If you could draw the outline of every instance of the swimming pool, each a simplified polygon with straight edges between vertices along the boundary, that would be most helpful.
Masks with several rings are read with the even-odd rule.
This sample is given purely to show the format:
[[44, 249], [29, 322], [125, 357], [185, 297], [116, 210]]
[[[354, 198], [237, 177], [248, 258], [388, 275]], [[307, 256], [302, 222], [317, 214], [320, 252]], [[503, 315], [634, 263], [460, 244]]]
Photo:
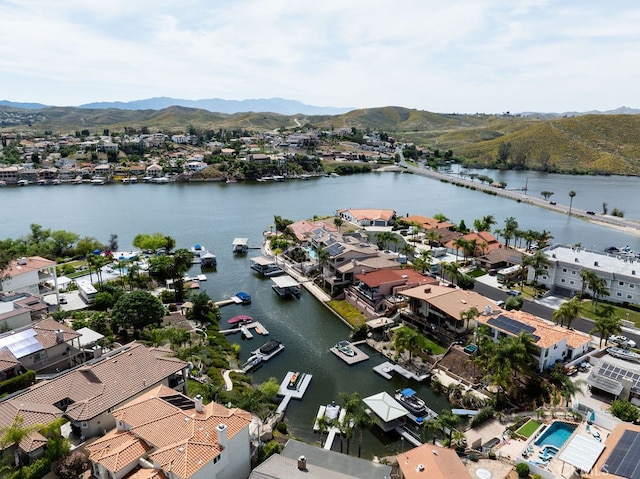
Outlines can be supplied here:
[[312, 260], [317, 260], [317, 254], [315, 250], [309, 247], [305, 247], [304, 249]]
[[557, 421], [551, 424], [534, 443], [538, 446], [550, 445], [554, 446], [559, 449], [560, 449], [571, 435], [575, 429], [575, 426]]

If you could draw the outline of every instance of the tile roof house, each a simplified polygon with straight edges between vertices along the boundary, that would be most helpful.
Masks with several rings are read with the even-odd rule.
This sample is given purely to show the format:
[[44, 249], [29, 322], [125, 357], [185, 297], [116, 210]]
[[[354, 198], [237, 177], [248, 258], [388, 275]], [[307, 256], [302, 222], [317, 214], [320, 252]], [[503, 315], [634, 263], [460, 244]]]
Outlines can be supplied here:
[[591, 338], [588, 334], [566, 328], [523, 311], [514, 310], [508, 311], [496, 310], [498, 311], [486, 311], [474, 319], [478, 323], [488, 327], [490, 336], [495, 341], [504, 336], [517, 336], [521, 331], [531, 334], [534, 339], [533, 345], [536, 350], [535, 358], [539, 372], [549, 369], [559, 362], [564, 362], [580, 357], [587, 352]]
[[[462, 256], [474, 256], [483, 255], [490, 251], [502, 247], [502, 245], [495, 236], [490, 233], [485, 231], [479, 232], [472, 232], [450, 240], [445, 245], [450, 253]], [[468, 254], [469, 252], [465, 255], [464, 249], [456, 244], [457, 238], [469, 242], [475, 242], [475, 252]]]
[[366, 315], [368, 319], [376, 318], [397, 306], [401, 302], [398, 296], [401, 291], [415, 287], [430, 284], [437, 284], [437, 279], [422, 275], [413, 269], [405, 268], [400, 268], [396, 265], [393, 269], [382, 269], [364, 273], [356, 274], [354, 283], [345, 289], [345, 299]]
[[6, 293], [0, 293], [0, 331], [7, 331], [30, 325], [34, 321], [40, 319], [44, 313], [48, 312], [48, 305], [39, 297], [26, 292], [18, 293], [8, 292]]
[[204, 405], [200, 396], [192, 399], [164, 385], [159, 385], [113, 411], [117, 427], [86, 446], [94, 475], [99, 478], [110, 477], [117, 479], [127, 476], [133, 472], [138, 477], [162, 477], [179, 479], [200, 478], [245, 478], [249, 476], [251, 448], [249, 435], [250, 413], [237, 408], [230, 409], [214, 402]]
[[45, 282], [49, 280], [53, 280], [54, 287], [57, 292], [57, 285], [56, 262], [37, 256], [30, 257], [22, 257], [11, 262], [8, 268], [0, 272], [0, 291], [26, 292], [34, 295], [45, 292]]
[[416, 287], [402, 291], [401, 294], [409, 300], [406, 308], [401, 311], [403, 318], [408, 322], [422, 328], [432, 325], [442, 326], [447, 330], [455, 334], [461, 334], [475, 327], [473, 323], [461, 319], [461, 313], [474, 307], [480, 312], [484, 311], [488, 305], [493, 305], [493, 301], [474, 291], [470, 291], [438, 285], [428, 285]]
[[[36, 384], [27, 389], [0, 400], [0, 428], [12, 424], [18, 412], [15, 404], [31, 405], [37, 410], [45, 409], [49, 415], [53, 413], [65, 416], [83, 437], [91, 437], [103, 433], [115, 426], [115, 419], [111, 413], [116, 408], [160, 384], [182, 391], [186, 388], [185, 378], [188, 366], [186, 362], [167, 356], [167, 352], [148, 348], [141, 344], [132, 342], [53, 378]], [[25, 425], [48, 422], [35, 418], [25, 417]]]
[[[25, 370], [32, 370], [42, 372], [68, 369], [82, 363], [82, 353], [79, 339], [81, 334], [66, 326], [51, 319], [45, 319], [34, 324], [25, 326], [0, 334], [0, 356], [8, 360], [18, 361]], [[11, 371], [0, 370], [0, 380], [6, 373], [10, 378]]]
[[430, 444], [423, 444], [423, 445], [410, 450], [397, 456], [398, 463], [400, 470], [402, 479], [471, 479], [471, 475], [454, 449], [445, 448]]
[[304, 244], [310, 242], [312, 236], [327, 233], [336, 233], [337, 231], [336, 227], [325, 222], [321, 221], [312, 221], [303, 220], [291, 223], [288, 227], [293, 233], [298, 241]]
[[342, 219], [361, 226], [391, 226], [395, 223], [396, 217], [396, 213], [394, 210], [386, 209], [342, 209], [337, 211], [336, 215]]
[[452, 223], [444, 221], [439, 221], [433, 218], [416, 215], [409, 215], [401, 219], [408, 224], [417, 224], [421, 228], [425, 230], [434, 229], [450, 229], [456, 226]]
[[476, 263], [482, 268], [487, 269], [499, 269], [522, 264], [523, 253], [520, 252], [514, 249], [509, 248], [499, 247], [500, 248], [495, 248], [476, 258]]
[[349, 455], [327, 450], [298, 441], [290, 439], [279, 454], [274, 454], [252, 471], [248, 479], [383, 479], [391, 477], [391, 466], [379, 464]]

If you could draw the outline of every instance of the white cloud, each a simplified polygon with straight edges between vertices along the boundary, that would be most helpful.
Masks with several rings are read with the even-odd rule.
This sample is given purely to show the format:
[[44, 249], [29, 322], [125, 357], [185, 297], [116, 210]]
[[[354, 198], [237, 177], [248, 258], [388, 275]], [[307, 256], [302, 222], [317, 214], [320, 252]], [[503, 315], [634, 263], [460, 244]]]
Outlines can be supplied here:
[[283, 97], [318, 105], [366, 107], [396, 105], [441, 112], [553, 111], [603, 109], [633, 104], [639, 75], [637, 61], [640, 8], [630, 2], [569, 1], [560, 3], [547, 1], [461, 0], [445, 4], [439, 1], [326, 0], [322, 2], [295, 2], [290, 0], [204, 1], [114, 1], [103, 3], [62, 0], [52, 4], [44, 0], [0, 0], [3, 17], [0, 33], [0, 92], [3, 99], [65, 105], [99, 101], [125, 101], [156, 96], [233, 99]]

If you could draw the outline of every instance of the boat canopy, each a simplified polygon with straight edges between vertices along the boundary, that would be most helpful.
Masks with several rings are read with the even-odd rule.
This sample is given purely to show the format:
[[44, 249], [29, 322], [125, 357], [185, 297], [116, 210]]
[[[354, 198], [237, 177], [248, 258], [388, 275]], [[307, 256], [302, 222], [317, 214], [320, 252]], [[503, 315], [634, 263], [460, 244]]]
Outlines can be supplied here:
[[410, 388], [406, 388], [401, 391], [401, 394], [406, 397], [412, 396], [416, 394], [416, 391]]
[[297, 287], [300, 283], [290, 276], [286, 275], [284, 276], [280, 276], [271, 278], [275, 285], [280, 288], [284, 288]]

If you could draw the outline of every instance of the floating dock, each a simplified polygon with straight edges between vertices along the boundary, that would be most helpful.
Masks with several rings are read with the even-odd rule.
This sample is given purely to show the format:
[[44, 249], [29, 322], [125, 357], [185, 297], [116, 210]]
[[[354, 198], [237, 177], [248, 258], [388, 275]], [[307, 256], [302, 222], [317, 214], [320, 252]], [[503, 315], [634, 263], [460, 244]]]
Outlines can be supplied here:
[[354, 344], [356, 343], [349, 343], [349, 347], [356, 353], [355, 356], [348, 356], [341, 352], [340, 352], [338, 348], [334, 346], [335, 347], [330, 348], [330, 351], [345, 362], [350, 365], [358, 363], [369, 359], [369, 356], [362, 351], [356, 346]]
[[[225, 334], [233, 334], [241, 332], [250, 340], [253, 336], [249, 330], [253, 329], [255, 333], [264, 336], [269, 335], [269, 330], [259, 322], [254, 322], [246, 324], [240, 327], [227, 329], [225, 330], [221, 330], [220, 333]], [[250, 336], [246, 336], [242, 328], [246, 329]]]
[[252, 339], [253, 337], [253, 335], [246, 326], [245, 327], [244, 325], [239, 328], [243, 336], [247, 339]]
[[[283, 399], [277, 409], [276, 413], [281, 413], [285, 411], [288, 404], [291, 399], [301, 399], [304, 395], [311, 381], [313, 376], [308, 373], [293, 372], [289, 371], [280, 385], [278, 396], [283, 396]], [[289, 389], [288, 386], [294, 374], [298, 374], [303, 375], [296, 385], [296, 389]]]
[[396, 364], [386, 361], [372, 368], [374, 371], [386, 379], [391, 380], [393, 373], [399, 374], [407, 379], [415, 380], [421, 382], [428, 378], [430, 376], [427, 374], [421, 375], [419, 376], [415, 374]]

